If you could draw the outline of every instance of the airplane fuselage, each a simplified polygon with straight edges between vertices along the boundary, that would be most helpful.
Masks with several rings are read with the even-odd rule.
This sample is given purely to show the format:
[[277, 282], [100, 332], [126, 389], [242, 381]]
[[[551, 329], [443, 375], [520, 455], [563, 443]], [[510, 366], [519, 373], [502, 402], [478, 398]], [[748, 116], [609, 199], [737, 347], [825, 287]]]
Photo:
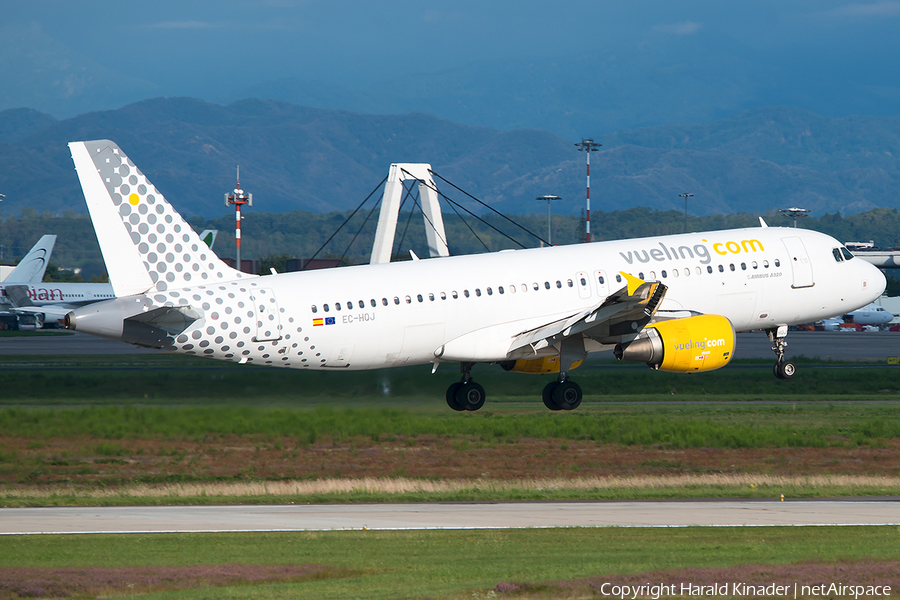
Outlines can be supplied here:
[[[739, 332], [802, 323], [846, 313], [880, 295], [884, 282], [875, 268], [860, 260], [837, 260], [832, 251], [841, 245], [830, 237], [812, 231], [776, 228], [754, 228], [577, 245], [273, 275], [146, 294], [152, 306], [191, 306], [203, 316], [175, 338], [170, 350], [214, 358], [306, 369], [366, 369], [444, 361], [493, 362], [507, 360], [512, 336], [599, 303], [623, 285], [620, 271], [669, 286], [659, 314], [684, 311], [724, 315]], [[596, 342], [585, 346], [588, 351], [610, 349], [611, 345]]]
[[[40, 282], [42, 283], [16, 284], [14, 285], [27, 285], [28, 298], [37, 306], [57, 304], [77, 305], [83, 303], [110, 299], [115, 297], [111, 285], [99, 283]], [[0, 283], [0, 296], [6, 297], [6, 285]]]

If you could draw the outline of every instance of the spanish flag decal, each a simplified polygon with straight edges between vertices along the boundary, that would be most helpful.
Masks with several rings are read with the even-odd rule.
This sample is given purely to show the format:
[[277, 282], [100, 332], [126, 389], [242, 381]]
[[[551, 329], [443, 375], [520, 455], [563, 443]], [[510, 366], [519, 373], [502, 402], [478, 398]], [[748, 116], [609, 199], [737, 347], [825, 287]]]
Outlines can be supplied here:
[[313, 326], [321, 326], [324, 324], [322, 318], [317, 318], [313, 319]]

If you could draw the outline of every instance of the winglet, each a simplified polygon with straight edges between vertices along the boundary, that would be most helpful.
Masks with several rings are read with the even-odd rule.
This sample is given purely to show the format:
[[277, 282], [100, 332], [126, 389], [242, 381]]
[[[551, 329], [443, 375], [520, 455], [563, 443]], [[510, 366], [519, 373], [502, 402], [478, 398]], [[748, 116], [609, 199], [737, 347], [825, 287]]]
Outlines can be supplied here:
[[206, 243], [206, 244], [211, 250], [215, 242], [217, 236], [218, 230], [211, 230], [207, 229], [200, 233], [200, 237], [202, 241]]
[[627, 285], [627, 291], [629, 296], [633, 295], [639, 287], [647, 282], [639, 278], [633, 276], [627, 273], [620, 271], [620, 274], [626, 279]]
[[760, 226], [764, 228], [767, 228], [768, 226], [766, 222], [764, 220], [762, 216], [759, 217]]

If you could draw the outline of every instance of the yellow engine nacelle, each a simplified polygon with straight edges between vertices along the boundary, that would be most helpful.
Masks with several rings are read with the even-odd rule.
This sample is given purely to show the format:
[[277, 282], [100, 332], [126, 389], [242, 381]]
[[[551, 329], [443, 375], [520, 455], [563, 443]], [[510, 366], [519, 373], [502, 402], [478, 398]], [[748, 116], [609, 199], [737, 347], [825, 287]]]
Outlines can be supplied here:
[[[506, 371], [536, 374], [558, 373], [560, 369], [560, 362], [558, 356], [550, 356], [548, 357], [524, 360], [508, 361], [500, 363], [501, 367]], [[581, 365], [583, 361], [577, 361], [572, 364], [570, 371]]]
[[688, 372], [707, 371], [721, 368], [729, 363], [733, 355], [735, 344], [735, 333], [731, 322], [725, 317], [717, 315], [700, 315], [692, 317], [662, 321], [646, 327], [634, 341], [616, 346], [614, 353], [619, 360], [624, 360], [644, 362], [652, 369], [670, 372]]

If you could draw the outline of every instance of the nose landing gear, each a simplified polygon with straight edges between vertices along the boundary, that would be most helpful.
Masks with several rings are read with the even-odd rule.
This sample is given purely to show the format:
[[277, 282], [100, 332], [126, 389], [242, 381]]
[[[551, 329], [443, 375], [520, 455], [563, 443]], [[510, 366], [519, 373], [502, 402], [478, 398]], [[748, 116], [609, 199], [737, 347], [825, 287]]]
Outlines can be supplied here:
[[784, 355], [787, 344], [785, 340], [787, 333], [787, 326], [780, 326], [776, 329], [767, 329], [766, 332], [772, 344], [772, 349], [776, 356], [776, 362], [773, 368], [773, 372], [776, 378], [785, 380], [793, 378], [796, 373], [797, 367], [792, 361], [786, 360]]

